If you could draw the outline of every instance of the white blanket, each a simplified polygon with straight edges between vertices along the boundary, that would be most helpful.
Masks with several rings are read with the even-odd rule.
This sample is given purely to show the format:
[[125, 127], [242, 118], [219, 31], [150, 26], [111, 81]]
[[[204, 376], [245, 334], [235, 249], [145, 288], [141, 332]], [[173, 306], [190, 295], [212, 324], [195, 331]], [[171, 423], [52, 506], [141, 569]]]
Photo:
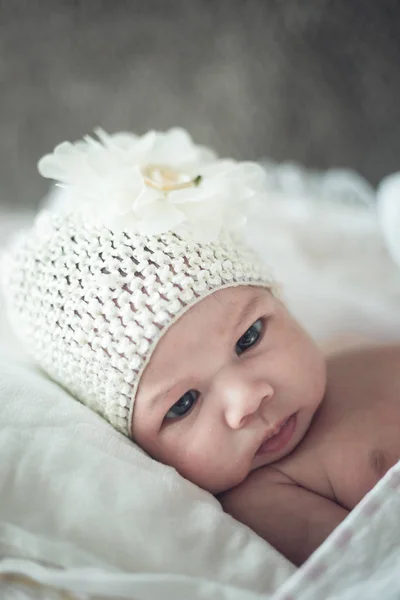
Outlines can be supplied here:
[[[178, 476], [174, 470], [155, 463], [95, 415], [70, 398], [68, 394], [26, 364], [9, 361], [10, 352], [21, 361], [20, 350], [0, 318], [0, 416], [0, 560], [0, 598], [51, 598], [55, 587], [71, 591], [80, 598], [134, 598], [138, 600], [241, 599], [271, 598], [275, 600], [392, 599], [400, 597], [400, 464], [393, 468], [299, 571], [251, 531], [223, 513], [214, 498]], [[293, 167], [273, 168], [270, 200], [262, 214], [248, 226], [251, 240], [285, 284], [285, 295], [293, 311], [319, 340], [337, 332], [350, 331], [381, 339], [400, 339], [400, 278], [398, 269], [388, 256], [375, 213], [372, 190], [357, 177], [330, 172], [322, 178], [304, 176]], [[2, 220], [2, 240], [11, 222]], [[326, 199], [326, 194], [342, 201], [338, 204]]]

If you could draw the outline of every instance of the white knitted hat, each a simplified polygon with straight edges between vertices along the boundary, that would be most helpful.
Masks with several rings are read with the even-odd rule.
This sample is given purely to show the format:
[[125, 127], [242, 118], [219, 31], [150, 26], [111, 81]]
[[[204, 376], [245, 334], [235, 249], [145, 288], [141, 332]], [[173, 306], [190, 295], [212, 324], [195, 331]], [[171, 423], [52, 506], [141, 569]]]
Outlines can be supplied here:
[[3, 260], [2, 285], [11, 322], [26, 348], [45, 371], [83, 403], [100, 414], [122, 433], [130, 437], [133, 406], [138, 383], [157, 343], [170, 325], [195, 303], [219, 289], [241, 285], [273, 286], [272, 280], [257, 256], [238, 240], [234, 230], [244, 223], [245, 212], [262, 193], [263, 171], [256, 164], [217, 160], [211, 152], [194, 145], [186, 131], [176, 129], [163, 133], [151, 132], [140, 138], [130, 134], [107, 135], [99, 130], [99, 141], [89, 138], [75, 144], [63, 143], [38, 163], [42, 175], [61, 181], [64, 188], [58, 209], [41, 211], [30, 231], [21, 233], [8, 250]]

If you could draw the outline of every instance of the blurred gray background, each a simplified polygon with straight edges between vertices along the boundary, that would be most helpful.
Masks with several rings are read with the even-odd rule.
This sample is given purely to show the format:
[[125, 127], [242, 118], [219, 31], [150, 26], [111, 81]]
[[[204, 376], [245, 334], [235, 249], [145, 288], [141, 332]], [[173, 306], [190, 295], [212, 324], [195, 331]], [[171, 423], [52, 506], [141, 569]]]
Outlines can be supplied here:
[[6, 208], [34, 207], [48, 186], [36, 173], [36, 160], [61, 140], [77, 138], [99, 125], [111, 132], [127, 128], [143, 134], [149, 128], [164, 129], [177, 124], [189, 129], [197, 142], [215, 147], [219, 153], [241, 159], [267, 157], [277, 160], [294, 160], [312, 168], [353, 167], [375, 185], [384, 175], [400, 168], [400, 1], [390, 0], [247, 0], [29, 0], [0, 0], [0, 205]]

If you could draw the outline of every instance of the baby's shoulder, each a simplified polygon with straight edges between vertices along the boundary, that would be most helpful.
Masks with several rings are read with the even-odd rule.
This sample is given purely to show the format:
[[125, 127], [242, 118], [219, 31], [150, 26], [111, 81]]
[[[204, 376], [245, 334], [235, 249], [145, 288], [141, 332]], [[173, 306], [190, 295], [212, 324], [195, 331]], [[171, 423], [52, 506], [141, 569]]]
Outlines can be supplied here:
[[399, 364], [400, 358], [400, 343], [370, 343], [367, 344], [348, 347], [329, 353], [327, 357], [327, 363], [334, 365], [349, 365], [361, 367], [370, 366], [371, 364], [389, 367], [392, 365]]
[[398, 401], [400, 392], [400, 344], [382, 344], [355, 348], [333, 354], [327, 359], [327, 399], [334, 399], [335, 404], [339, 404], [341, 398], [345, 403], [352, 402], [373, 403], [377, 398], [381, 407], [384, 401]]

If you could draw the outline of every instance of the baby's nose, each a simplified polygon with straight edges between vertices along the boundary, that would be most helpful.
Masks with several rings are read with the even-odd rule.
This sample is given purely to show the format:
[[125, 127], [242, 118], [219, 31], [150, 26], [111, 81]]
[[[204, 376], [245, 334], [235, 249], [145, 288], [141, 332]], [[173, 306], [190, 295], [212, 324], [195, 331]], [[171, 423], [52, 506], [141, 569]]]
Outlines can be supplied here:
[[237, 381], [225, 389], [224, 398], [224, 414], [226, 422], [231, 429], [239, 429], [245, 427], [255, 416], [259, 416], [265, 410], [265, 406], [273, 396], [273, 388], [266, 382], [253, 383]]

